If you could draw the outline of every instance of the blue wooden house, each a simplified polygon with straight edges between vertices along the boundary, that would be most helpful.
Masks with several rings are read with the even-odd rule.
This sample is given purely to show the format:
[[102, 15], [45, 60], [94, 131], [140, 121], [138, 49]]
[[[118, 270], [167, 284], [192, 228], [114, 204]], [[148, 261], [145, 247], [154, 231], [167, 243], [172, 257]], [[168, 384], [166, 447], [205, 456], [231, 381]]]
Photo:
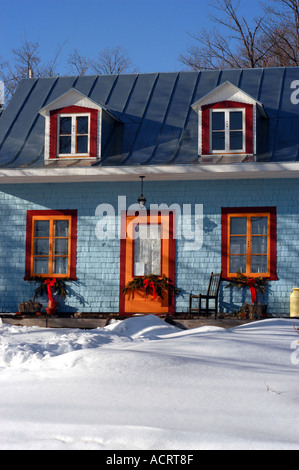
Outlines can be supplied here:
[[[45, 280], [66, 279], [70, 295], [58, 305], [61, 312], [130, 313], [144, 312], [169, 314], [187, 312], [190, 293], [205, 292], [211, 272], [222, 272], [223, 281], [219, 293], [219, 312], [233, 312], [250, 299], [250, 290], [226, 289], [226, 281], [241, 273], [251, 279], [262, 278], [269, 280], [265, 298], [270, 314], [289, 315], [290, 294], [293, 287], [299, 287], [299, 187], [299, 68], [293, 67], [215, 71], [26, 79], [22, 82], [0, 118], [0, 312], [16, 312], [19, 303], [33, 297], [33, 286], [28, 280], [37, 277]], [[161, 299], [153, 289], [124, 295], [123, 288], [136, 279], [149, 282], [149, 274], [161, 279], [163, 275], [180, 289], [178, 297], [168, 294]]]

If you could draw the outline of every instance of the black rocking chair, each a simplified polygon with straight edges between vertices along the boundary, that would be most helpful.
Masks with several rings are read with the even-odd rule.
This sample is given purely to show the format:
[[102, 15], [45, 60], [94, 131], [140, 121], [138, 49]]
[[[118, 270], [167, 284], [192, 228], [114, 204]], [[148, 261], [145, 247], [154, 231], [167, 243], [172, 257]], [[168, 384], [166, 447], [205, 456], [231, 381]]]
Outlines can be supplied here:
[[[214, 313], [216, 318], [218, 311], [218, 296], [221, 280], [222, 273], [214, 274], [212, 272], [210, 277], [208, 289], [206, 294], [202, 294], [196, 295], [190, 294], [189, 301], [189, 315], [191, 316], [193, 312], [197, 312], [198, 316], [203, 312], [207, 315]], [[192, 299], [198, 299], [198, 304], [197, 308], [192, 308]], [[209, 302], [211, 299], [214, 303], [214, 308], [210, 308]], [[206, 304], [204, 309], [201, 306], [202, 300], [205, 300]]]

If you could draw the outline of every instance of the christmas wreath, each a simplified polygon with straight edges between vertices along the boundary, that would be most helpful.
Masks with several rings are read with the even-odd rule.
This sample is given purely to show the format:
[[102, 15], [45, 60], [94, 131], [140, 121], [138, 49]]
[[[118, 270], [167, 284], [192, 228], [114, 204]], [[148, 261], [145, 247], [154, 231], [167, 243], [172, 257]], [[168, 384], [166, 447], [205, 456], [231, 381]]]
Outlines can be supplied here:
[[143, 292], [146, 298], [148, 294], [152, 294], [155, 300], [157, 296], [163, 299], [163, 295], [166, 291], [171, 293], [175, 295], [178, 295], [180, 291], [176, 286], [172, 284], [171, 280], [163, 274], [162, 277], [152, 274], [135, 278], [126, 285], [122, 290], [124, 295], [128, 293], [128, 291], [136, 291]]

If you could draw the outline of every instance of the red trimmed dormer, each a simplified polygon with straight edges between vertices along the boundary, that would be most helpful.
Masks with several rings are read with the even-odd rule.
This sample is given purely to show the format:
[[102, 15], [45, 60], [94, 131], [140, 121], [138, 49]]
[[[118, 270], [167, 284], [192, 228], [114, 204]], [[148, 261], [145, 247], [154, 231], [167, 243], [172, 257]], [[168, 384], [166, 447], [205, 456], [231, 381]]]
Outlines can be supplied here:
[[257, 121], [260, 119], [266, 119], [267, 117], [262, 104], [237, 87], [226, 81], [192, 105], [192, 108], [198, 113], [198, 154], [201, 158], [201, 162], [222, 161], [243, 161], [254, 160], [257, 152]]
[[70, 159], [100, 159], [101, 155], [102, 149], [114, 125], [120, 123], [117, 117], [109, 110], [105, 107], [95, 102], [77, 90], [73, 88], [68, 91], [41, 109], [39, 113], [45, 117], [45, 137], [44, 154], [45, 162], [53, 160]]

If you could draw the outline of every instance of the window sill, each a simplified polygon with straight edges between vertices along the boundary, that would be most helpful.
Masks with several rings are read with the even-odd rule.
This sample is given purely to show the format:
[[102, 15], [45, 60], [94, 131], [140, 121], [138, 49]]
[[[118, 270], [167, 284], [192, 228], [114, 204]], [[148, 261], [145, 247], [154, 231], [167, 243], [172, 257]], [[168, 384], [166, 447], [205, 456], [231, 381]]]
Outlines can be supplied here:
[[254, 162], [256, 157], [252, 154], [241, 154], [237, 153], [239, 154], [218, 154], [202, 155], [198, 156], [198, 161], [201, 163], [235, 163], [250, 162]]

